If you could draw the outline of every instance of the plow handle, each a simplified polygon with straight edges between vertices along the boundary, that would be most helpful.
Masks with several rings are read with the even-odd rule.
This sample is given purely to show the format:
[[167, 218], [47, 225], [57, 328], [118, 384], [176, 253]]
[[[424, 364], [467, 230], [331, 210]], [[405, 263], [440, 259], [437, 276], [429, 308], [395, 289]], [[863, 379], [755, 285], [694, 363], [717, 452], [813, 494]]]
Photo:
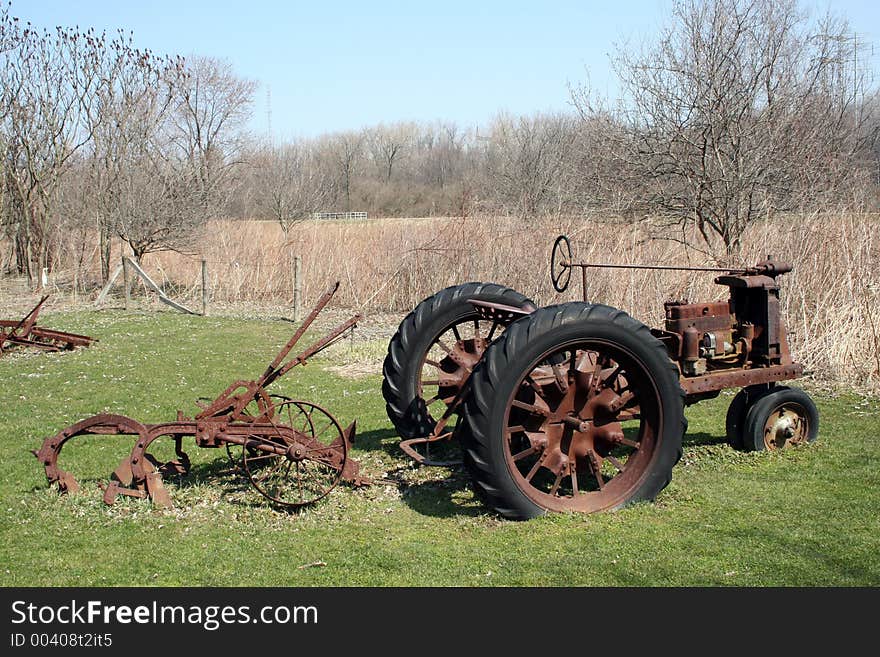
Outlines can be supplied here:
[[362, 314], [357, 314], [339, 325], [323, 338], [314, 343], [296, 357], [292, 359], [282, 366], [275, 369], [270, 369], [261, 377], [260, 385], [264, 387], [268, 386], [278, 378], [282, 376], [295, 366], [305, 363], [305, 361], [337, 341], [346, 330], [355, 326], [362, 318]]
[[29, 334], [35, 323], [42, 306], [49, 297], [49, 295], [45, 295], [41, 299], [18, 323], [8, 334], [9, 338], [14, 337], [19, 330], [20, 329], [24, 328], [23, 334], [25, 335]]
[[265, 388], [294, 367], [305, 362], [309, 358], [331, 345], [347, 330], [355, 325], [363, 317], [359, 313], [335, 328], [327, 335], [314, 343], [299, 355], [284, 364], [284, 360], [318, 315], [330, 301], [338, 289], [340, 284], [338, 281], [321, 296], [316, 305], [280, 352], [257, 381], [258, 387]]
[[339, 288], [340, 283], [337, 281], [328, 291], [323, 294], [315, 306], [291, 338], [278, 354], [257, 382], [263, 387], [279, 376], [276, 373], [281, 364], [295, 345], [327, 304]]

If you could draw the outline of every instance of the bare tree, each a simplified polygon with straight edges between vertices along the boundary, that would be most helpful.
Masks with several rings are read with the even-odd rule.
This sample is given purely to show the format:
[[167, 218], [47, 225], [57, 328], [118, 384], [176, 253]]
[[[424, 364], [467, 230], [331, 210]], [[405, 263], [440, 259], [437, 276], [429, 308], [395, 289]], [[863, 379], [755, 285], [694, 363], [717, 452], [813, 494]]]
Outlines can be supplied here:
[[414, 140], [416, 130], [414, 125], [409, 123], [399, 123], [388, 126], [381, 124], [365, 131], [365, 141], [370, 155], [383, 182], [387, 183], [391, 181], [394, 165], [403, 159]]
[[241, 162], [240, 153], [245, 143], [244, 126], [250, 115], [256, 83], [236, 76], [229, 62], [208, 57], [196, 57], [186, 61], [186, 75], [180, 84], [178, 102], [172, 117], [171, 139], [194, 172], [201, 194], [201, 203], [206, 214], [216, 214], [225, 204], [233, 168]]
[[117, 181], [118, 195], [115, 224], [118, 237], [128, 244], [136, 260], [140, 261], [144, 255], [151, 252], [173, 250], [187, 252], [205, 220], [197, 171], [193, 170], [186, 161], [167, 157], [160, 145], [148, 143], [139, 145], [137, 152], [133, 152], [128, 159], [126, 168]]
[[727, 255], [738, 249], [744, 227], [758, 218], [800, 205], [815, 195], [817, 182], [836, 192], [853, 169], [855, 155], [865, 147], [865, 131], [857, 111], [868, 91], [863, 71], [856, 67], [858, 45], [844, 22], [827, 18], [814, 25], [808, 22], [792, 0], [675, 0], [671, 21], [656, 42], [636, 52], [621, 48], [614, 62], [626, 96], [616, 108], [603, 107], [582, 90], [574, 99], [583, 116], [595, 122], [611, 115], [604, 145], [599, 154], [620, 177], [617, 192], [628, 197], [630, 210], [663, 215], [681, 223], [693, 222], [708, 245], [719, 239]]
[[109, 274], [112, 237], [117, 233], [119, 217], [130, 167], [138, 168], [138, 162], [146, 145], [155, 141], [166, 120], [178, 87], [183, 78], [183, 60], [179, 58], [161, 58], [133, 47], [131, 37], [120, 33], [108, 43], [96, 74], [101, 81], [96, 90], [96, 100], [87, 118], [91, 122], [93, 138], [87, 170], [99, 235], [99, 247], [102, 277], [105, 282]]
[[307, 218], [324, 207], [335, 195], [333, 177], [324, 170], [313, 145], [307, 142], [293, 142], [280, 146], [267, 148], [254, 163], [257, 174], [255, 181], [257, 189], [257, 205], [263, 215], [267, 215], [278, 222], [285, 233], [296, 223]]
[[346, 211], [351, 211], [352, 183], [357, 173], [360, 162], [363, 156], [363, 147], [364, 137], [361, 131], [348, 131], [331, 135], [319, 144], [321, 156], [324, 160], [329, 162], [335, 171], [339, 189], [343, 197]]
[[422, 178], [428, 184], [437, 187], [441, 190], [454, 180], [458, 179], [464, 168], [467, 155], [467, 145], [472, 136], [453, 123], [438, 122], [437, 124], [425, 126], [418, 141], [418, 148], [420, 153]]
[[575, 124], [571, 116], [561, 114], [547, 115], [538, 114], [530, 117], [512, 117], [501, 114], [491, 123], [487, 140], [486, 171], [495, 199], [506, 209], [524, 217], [534, 217], [549, 211], [560, 212], [568, 197], [567, 174], [572, 169], [571, 162], [576, 133]]
[[[90, 232], [97, 226], [102, 275], [108, 275], [111, 239], [114, 234], [128, 243], [137, 259], [153, 250], [185, 248], [195, 230], [223, 208], [231, 174], [239, 159], [255, 83], [235, 77], [227, 63], [201, 57], [185, 63], [181, 58], [160, 57], [133, 47], [131, 36], [120, 33], [115, 37], [59, 27], [53, 32], [39, 31], [9, 15], [9, 4], [0, 6], [0, 145], [3, 155], [0, 209], [3, 230], [11, 241], [16, 268], [33, 280], [39, 269], [52, 266], [54, 255], [71, 234], [81, 235], [80, 261]], [[72, 176], [91, 193], [84, 194], [72, 184]]]
[[59, 27], [53, 32], [36, 30], [28, 24], [23, 26], [3, 15], [3, 39], [6, 48], [0, 55], [0, 79], [5, 157], [6, 208], [11, 215], [8, 228], [12, 229], [18, 270], [32, 281], [39, 270], [52, 264], [52, 239], [55, 197], [61, 180], [74, 161], [74, 157], [91, 139], [90, 125], [84, 119], [95, 99], [95, 89], [100, 80], [92, 74], [101, 55], [102, 42], [92, 31], [83, 32]]

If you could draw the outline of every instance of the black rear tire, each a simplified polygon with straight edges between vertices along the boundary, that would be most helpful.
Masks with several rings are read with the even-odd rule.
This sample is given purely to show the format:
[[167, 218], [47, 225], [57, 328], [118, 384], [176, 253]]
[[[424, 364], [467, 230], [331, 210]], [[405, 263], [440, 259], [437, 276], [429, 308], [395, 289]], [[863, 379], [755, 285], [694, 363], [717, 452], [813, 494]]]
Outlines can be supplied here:
[[[480, 318], [469, 301], [476, 300], [503, 304], [526, 309], [535, 309], [533, 302], [513, 289], [492, 283], [470, 282], [444, 289], [423, 300], [404, 318], [390, 342], [383, 366], [383, 381], [382, 390], [388, 416], [400, 436], [404, 438], [424, 437], [430, 435], [436, 424], [421, 390], [422, 370], [426, 356], [437, 339], [451, 328]], [[455, 394], [454, 388], [446, 388], [440, 392], [448, 399]], [[445, 408], [439, 404], [434, 412], [439, 416]], [[482, 355], [480, 351], [471, 355], [477, 358]]]
[[[473, 373], [459, 436], [476, 493], [493, 509], [509, 519], [528, 519], [553, 511], [595, 512], [619, 508], [634, 502], [652, 500], [670, 482], [672, 469], [682, 455], [682, 440], [687, 424], [684, 414], [684, 393], [679, 385], [678, 368], [669, 358], [665, 346], [650, 333], [650, 329], [622, 311], [606, 306], [577, 302], [543, 308], [511, 324], [500, 339], [491, 344]], [[609, 399], [620, 399], [627, 390], [635, 391], [638, 427], [624, 439], [625, 428], [601, 435], [601, 427], [624, 426], [625, 406], [603, 415], [596, 405], [587, 411], [589, 391], [592, 385], [597, 402], [599, 386]], [[565, 401], [549, 403], [538, 380], [550, 382], [545, 391], [552, 391], [554, 373], [567, 366], [567, 379], [576, 392]], [[554, 484], [538, 484], [536, 475], [549, 462], [555, 469]], [[575, 420], [590, 420], [577, 429], [558, 435]], [[610, 461], [618, 471], [605, 478], [600, 469]], [[613, 451], [625, 443], [634, 447], [625, 457]], [[566, 403], [575, 405], [563, 420], [556, 417]], [[584, 452], [577, 453], [576, 441], [582, 441]], [[559, 485], [568, 477], [567, 492]], [[540, 413], [522, 409], [543, 407]], [[588, 479], [591, 473], [596, 484], [591, 487]], [[547, 443], [554, 443], [552, 454]]]

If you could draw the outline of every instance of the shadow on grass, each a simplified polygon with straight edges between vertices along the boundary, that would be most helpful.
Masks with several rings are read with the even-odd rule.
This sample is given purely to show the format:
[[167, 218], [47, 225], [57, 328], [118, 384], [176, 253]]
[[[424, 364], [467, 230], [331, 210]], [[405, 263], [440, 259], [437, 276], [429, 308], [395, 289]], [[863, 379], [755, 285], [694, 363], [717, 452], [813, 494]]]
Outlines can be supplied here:
[[[380, 451], [397, 460], [405, 459], [404, 463], [387, 472], [384, 479], [397, 485], [402, 494], [402, 498], [405, 504], [420, 514], [433, 517], [474, 516], [486, 513], [486, 509], [469, 494], [469, 477], [461, 465], [449, 466], [450, 475], [440, 478], [430, 476], [438, 470], [432, 466], [417, 466], [404, 454], [399, 445], [401, 439], [394, 429], [378, 429], [359, 434], [354, 442], [357, 449], [365, 451]], [[444, 441], [440, 444], [435, 444], [431, 456], [440, 461], [454, 461], [460, 464], [461, 454], [457, 441]], [[413, 478], [426, 480], [413, 482]]]
[[694, 433], [687, 433], [683, 436], [682, 443], [683, 447], [691, 447], [705, 445], [727, 444], [726, 436], [711, 434], [704, 432], [696, 432]]
[[[413, 483], [408, 480], [413, 473], [417, 473], [429, 466], [413, 469], [411, 462], [387, 472], [386, 479], [395, 482], [402, 492], [404, 502], [411, 508], [421, 514], [434, 517], [475, 516], [488, 512], [486, 508], [469, 493], [469, 477], [464, 467], [456, 466], [448, 477]], [[406, 458], [399, 446], [399, 437], [393, 429], [380, 429], [366, 432], [358, 436], [355, 444], [359, 450], [370, 451], [381, 451], [394, 458]], [[705, 432], [694, 432], [683, 435], [683, 444], [685, 448], [698, 446], [726, 444], [726, 437]], [[448, 445], [443, 447], [445, 451], [439, 458], [460, 458], [457, 442], [451, 441]]]
[[[478, 516], [488, 511], [469, 491], [469, 476], [463, 467], [455, 466], [445, 478], [429, 466], [415, 467], [399, 448], [400, 438], [392, 428], [370, 430], [357, 435], [354, 445], [359, 452], [382, 452], [398, 461], [406, 460], [385, 474], [385, 479], [397, 485], [401, 492], [404, 503], [418, 513], [431, 517]], [[207, 484], [219, 487], [224, 497], [233, 504], [253, 508], [268, 503], [263, 497], [245, 494], [255, 489], [241, 466], [240, 460], [236, 463], [231, 462], [221, 447], [213, 460], [193, 464], [188, 473], [183, 475], [164, 474], [163, 481], [183, 491]], [[687, 433], [683, 438], [683, 447], [726, 444], [726, 437], [703, 432]], [[451, 441], [441, 448], [445, 451], [441, 458], [460, 458], [457, 442]], [[90, 488], [108, 480], [87, 478], [79, 483]], [[275, 510], [296, 513], [298, 508], [273, 504]], [[46, 486], [39, 484], [33, 487], [33, 492]]]
[[470, 493], [468, 476], [463, 468], [455, 469], [449, 477], [439, 480], [433, 480], [407, 485], [403, 490], [402, 500], [413, 510], [423, 515], [432, 517], [447, 518], [459, 516], [474, 517], [488, 513], [488, 509], [484, 506]]
[[399, 438], [396, 432], [392, 429], [378, 429], [356, 434], [353, 446], [356, 450], [367, 451], [382, 451], [391, 456], [402, 457], [402, 453], [399, 447]]

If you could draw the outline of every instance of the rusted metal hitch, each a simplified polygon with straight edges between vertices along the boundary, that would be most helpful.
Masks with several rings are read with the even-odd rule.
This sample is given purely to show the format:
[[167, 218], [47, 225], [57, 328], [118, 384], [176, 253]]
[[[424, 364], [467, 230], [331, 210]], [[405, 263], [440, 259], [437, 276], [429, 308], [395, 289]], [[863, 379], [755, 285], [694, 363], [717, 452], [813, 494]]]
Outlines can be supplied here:
[[80, 346], [88, 346], [98, 340], [92, 337], [38, 327], [36, 324], [39, 313], [50, 295], [46, 295], [20, 320], [0, 320], [0, 358], [7, 351], [16, 346], [24, 346], [33, 347], [46, 351], [52, 351], [71, 350]]
[[[175, 421], [158, 424], [144, 424], [125, 416], [103, 413], [83, 420], [46, 439], [34, 456], [43, 464], [49, 484], [57, 483], [61, 493], [78, 491], [79, 485], [73, 476], [58, 466], [58, 457], [64, 445], [74, 437], [88, 435], [128, 435], [136, 438], [133, 449], [112, 474], [111, 481], [103, 486], [105, 503], [112, 504], [119, 495], [151, 499], [156, 506], [172, 507], [171, 499], [162, 482], [163, 475], [188, 473], [190, 466], [189, 456], [182, 450], [182, 438], [193, 437], [197, 447], [217, 448], [223, 445], [234, 464], [238, 465], [255, 489], [275, 504], [296, 508], [312, 503], [325, 496], [342, 480], [360, 487], [372, 482], [359, 474], [359, 466], [349, 455], [356, 428], [355, 422], [344, 429], [328, 411], [314, 403], [269, 394], [266, 388], [280, 377], [337, 341], [362, 318], [357, 314], [337, 326], [294, 358], [284, 362], [290, 352], [337, 290], [338, 282], [320, 300], [261, 376], [255, 381], [235, 381], [193, 418], [185, 417], [180, 410]], [[173, 438], [177, 459], [162, 463], [147, 451], [159, 437]]]

